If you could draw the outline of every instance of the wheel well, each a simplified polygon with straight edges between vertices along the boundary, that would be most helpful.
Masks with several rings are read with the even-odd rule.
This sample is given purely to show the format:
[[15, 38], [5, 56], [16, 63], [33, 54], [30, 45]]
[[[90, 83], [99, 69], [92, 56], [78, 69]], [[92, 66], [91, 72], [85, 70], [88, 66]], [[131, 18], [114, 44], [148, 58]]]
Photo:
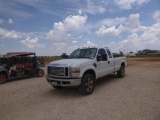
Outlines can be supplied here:
[[125, 66], [125, 63], [123, 62], [122, 61], [121, 66]]
[[86, 71], [85, 71], [83, 75], [84, 77], [84, 74], [90, 74], [94, 76], [95, 79], [96, 77], [96, 75], [94, 70], [90, 69]]

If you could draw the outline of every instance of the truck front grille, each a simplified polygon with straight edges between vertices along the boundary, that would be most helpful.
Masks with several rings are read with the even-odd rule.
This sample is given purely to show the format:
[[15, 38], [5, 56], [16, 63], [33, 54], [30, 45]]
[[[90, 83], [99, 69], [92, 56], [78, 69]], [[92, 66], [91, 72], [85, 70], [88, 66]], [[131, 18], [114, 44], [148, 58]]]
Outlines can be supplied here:
[[58, 67], [52, 66], [48, 66], [48, 74], [51, 75], [56, 76], [54, 77], [59, 76], [69, 76], [69, 72], [68, 67]]

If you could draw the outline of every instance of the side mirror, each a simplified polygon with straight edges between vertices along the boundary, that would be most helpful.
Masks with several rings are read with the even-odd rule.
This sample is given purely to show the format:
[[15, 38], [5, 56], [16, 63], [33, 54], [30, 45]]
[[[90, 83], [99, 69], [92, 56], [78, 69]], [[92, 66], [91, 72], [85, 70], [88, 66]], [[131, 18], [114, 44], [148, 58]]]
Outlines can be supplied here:
[[103, 54], [102, 57], [102, 61], [107, 61], [108, 60], [107, 55], [108, 54]]

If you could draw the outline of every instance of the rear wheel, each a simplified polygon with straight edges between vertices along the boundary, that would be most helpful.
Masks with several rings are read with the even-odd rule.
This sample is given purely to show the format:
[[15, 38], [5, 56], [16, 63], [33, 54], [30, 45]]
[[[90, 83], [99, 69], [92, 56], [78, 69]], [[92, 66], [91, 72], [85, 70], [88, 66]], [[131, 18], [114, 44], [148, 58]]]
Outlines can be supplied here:
[[85, 74], [83, 78], [82, 77], [82, 81], [79, 89], [80, 91], [83, 95], [90, 95], [94, 90], [94, 85], [95, 79], [93, 75], [89, 74]]
[[37, 72], [37, 76], [39, 77], [43, 77], [44, 75], [44, 70], [42, 69], [38, 69]]
[[117, 71], [117, 75], [119, 78], [123, 78], [125, 75], [125, 66], [123, 65], [121, 65], [121, 67], [119, 71]]
[[7, 79], [6, 75], [0, 74], [0, 84], [1, 84], [5, 83]]

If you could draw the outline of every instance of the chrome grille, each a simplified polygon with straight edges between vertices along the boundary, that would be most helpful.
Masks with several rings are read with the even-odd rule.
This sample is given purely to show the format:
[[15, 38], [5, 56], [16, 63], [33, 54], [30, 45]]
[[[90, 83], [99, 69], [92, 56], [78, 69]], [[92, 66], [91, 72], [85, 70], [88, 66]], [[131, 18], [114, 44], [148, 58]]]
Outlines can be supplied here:
[[68, 76], [68, 67], [59, 67], [55, 66], [57, 67], [53, 66], [48, 66], [48, 73], [49, 75], [58, 76]]

